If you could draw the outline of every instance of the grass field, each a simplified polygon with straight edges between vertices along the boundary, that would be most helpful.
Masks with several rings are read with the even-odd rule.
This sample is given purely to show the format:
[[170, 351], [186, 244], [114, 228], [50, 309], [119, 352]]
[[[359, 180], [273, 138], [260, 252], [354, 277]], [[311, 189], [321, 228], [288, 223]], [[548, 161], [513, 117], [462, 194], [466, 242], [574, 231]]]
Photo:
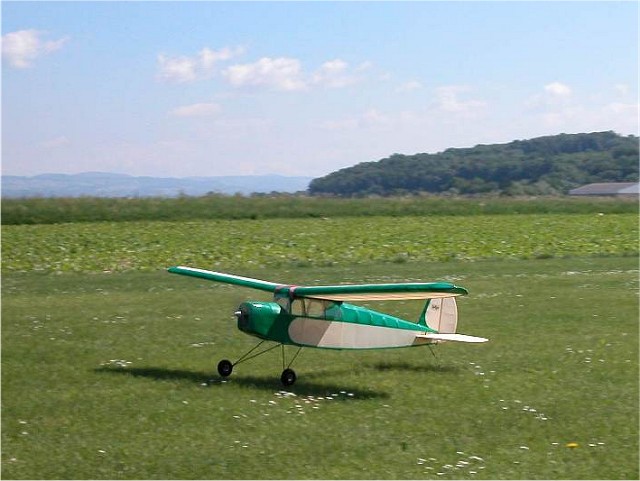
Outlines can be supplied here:
[[[424, 348], [364, 352], [304, 350], [294, 365], [299, 381], [285, 392], [278, 381], [282, 363], [277, 352], [239, 366], [226, 383], [213, 373], [219, 358], [235, 359], [255, 342], [235, 329], [232, 313], [237, 304], [255, 292], [170, 275], [163, 272], [81, 273], [11, 273], [2, 279], [2, 478], [7, 479], [266, 479], [270, 478], [551, 479], [638, 479], [638, 266], [636, 257], [578, 258], [568, 259], [419, 262], [321, 267], [244, 268], [241, 273], [284, 282], [309, 283], [398, 281], [409, 279], [451, 279], [471, 290], [461, 301], [459, 331], [492, 339], [485, 345], [444, 345], [436, 348], [437, 360]], [[421, 306], [410, 302], [375, 306], [415, 319]]]
[[[449, 215], [426, 216], [416, 201], [396, 200], [367, 204], [367, 200], [300, 201], [295, 219], [279, 214], [287, 200], [250, 199], [257, 215], [230, 220], [241, 201], [227, 200], [220, 219], [187, 220], [154, 202], [101, 204], [129, 216], [138, 209], [157, 208], [162, 221], [92, 222], [94, 200], [61, 202], [10, 205], [17, 220], [2, 228], [2, 479], [638, 479], [638, 206], [627, 202], [490, 202], [467, 200], [451, 204]], [[299, 380], [285, 391], [280, 384], [281, 360], [277, 351], [237, 366], [229, 380], [220, 380], [214, 367], [221, 358], [236, 359], [256, 342], [236, 329], [233, 311], [245, 299], [267, 300], [265, 293], [166, 274], [166, 266], [185, 263], [284, 283], [317, 284], [450, 280], [469, 289], [470, 295], [460, 300], [459, 332], [490, 338], [484, 345], [445, 344], [436, 348], [436, 357], [426, 348], [355, 352], [305, 349], [294, 364]], [[369, 305], [408, 319], [416, 319], [423, 305], [415, 301]], [[55, 210], [75, 223], [56, 224]], [[191, 199], [177, 199], [170, 208], [184, 207]]]

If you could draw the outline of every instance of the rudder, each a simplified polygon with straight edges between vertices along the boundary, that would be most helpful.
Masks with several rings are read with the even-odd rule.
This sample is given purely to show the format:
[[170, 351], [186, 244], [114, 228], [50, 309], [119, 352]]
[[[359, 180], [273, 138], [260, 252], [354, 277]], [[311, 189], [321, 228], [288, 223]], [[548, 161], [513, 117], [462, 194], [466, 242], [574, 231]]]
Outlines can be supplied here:
[[458, 317], [456, 301], [454, 297], [446, 297], [444, 298], [436, 298], [428, 300], [422, 313], [419, 320], [419, 324], [425, 325], [439, 333], [456, 333]]

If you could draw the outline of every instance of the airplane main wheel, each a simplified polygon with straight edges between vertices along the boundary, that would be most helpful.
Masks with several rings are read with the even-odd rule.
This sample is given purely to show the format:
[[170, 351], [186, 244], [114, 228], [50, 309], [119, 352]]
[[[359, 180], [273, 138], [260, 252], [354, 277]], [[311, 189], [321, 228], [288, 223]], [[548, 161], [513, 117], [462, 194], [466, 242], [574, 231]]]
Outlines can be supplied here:
[[296, 380], [296, 376], [295, 372], [291, 369], [285, 369], [282, 373], [281, 377], [281, 381], [284, 386], [289, 386], [294, 384]]
[[233, 367], [232, 363], [228, 360], [224, 359], [218, 363], [217, 369], [219, 374], [223, 377], [227, 377], [232, 373]]

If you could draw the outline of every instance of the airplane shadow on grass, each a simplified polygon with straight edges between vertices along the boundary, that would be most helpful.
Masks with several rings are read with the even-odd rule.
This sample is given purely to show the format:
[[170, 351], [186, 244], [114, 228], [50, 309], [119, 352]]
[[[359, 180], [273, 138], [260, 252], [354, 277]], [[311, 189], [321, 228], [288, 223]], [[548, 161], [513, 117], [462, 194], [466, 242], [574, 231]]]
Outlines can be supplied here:
[[[319, 383], [308, 380], [316, 377], [329, 374], [333, 375], [341, 373], [334, 371], [327, 371], [312, 373], [307, 373], [297, 381], [295, 385], [284, 388], [277, 377], [262, 377], [238, 375], [223, 379], [214, 374], [196, 371], [181, 370], [153, 367], [140, 368], [124, 367], [111, 367], [105, 366], [93, 370], [97, 373], [103, 373], [125, 375], [136, 377], [148, 378], [160, 381], [187, 381], [196, 383], [204, 387], [212, 387], [221, 386], [227, 383], [238, 385], [244, 388], [272, 391], [285, 391], [292, 392], [299, 396], [324, 396], [343, 391], [353, 394], [348, 399], [358, 400], [381, 398], [389, 398], [389, 393], [376, 391], [370, 389], [350, 388], [348, 386], [329, 383]], [[350, 372], [345, 369], [344, 373]]]
[[396, 371], [439, 374], [454, 373], [459, 371], [458, 367], [446, 365], [417, 365], [404, 362], [380, 362], [367, 366], [382, 372], [387, 371]]

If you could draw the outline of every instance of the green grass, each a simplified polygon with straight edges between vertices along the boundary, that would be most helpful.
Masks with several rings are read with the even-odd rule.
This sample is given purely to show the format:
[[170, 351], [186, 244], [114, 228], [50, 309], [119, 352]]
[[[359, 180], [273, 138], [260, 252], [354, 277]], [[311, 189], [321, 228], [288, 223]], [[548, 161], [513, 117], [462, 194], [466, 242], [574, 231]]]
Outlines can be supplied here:
[[[233, 208], [245, 208], [243, 220], [98, 222], [52, 225], [4, 225], [2, 248], [2, 475], [8, 479], [422, 478], [433, 479], [638, 479], [638, 242], [637, 204], [615, 202], [565, 204], [513, 202], [480, 205], [487, 199], [448, 203], [450, 216], [408, 216], [419, 202], [399, 200], [373, 205], [369, 215], [357, 210], [365, 204], [318, 203], [307, 217], [294, 209], [294, 218], [275, 218], [276, 201], [238, 200]], [[277, 351], [237, 367], [229, 382], [220, 382], [214, 367], [220, 358], [236, 359], [255, 342], [235, 329], [234, 308], [256, 292], [165, 274], [170, 264], [187, 264], [289, 283], [388, 282], [451, 279], [472, 292], [460, 301], [460, 332], [491, 338], [487, 345], [439, 345], [436, 360], [426, 348], [362, 352], [305, 350], [294, 365], [300, 379], [286, 396], [278, 380], [282, 365]], [[370, 306], [415, 320], [422, 307], [418, 302], [388, 302]], [[348, 208], [356, 217], [319, 218], [332, 204], [338, 214]], [[396, 208], [398, 217], [379, 217], [381, 206]], [[532, 204], [535, 213], [516, 213]], [[163, 220], [174, 216], [166, 205]]]
[[420, 196], [380, 198], [346, 199], [297, 196], [257, 196], [251, 197], [213, 195], [200, 197], [160, 198], [58, 198], [2, 199], [2, 225], [8, 225], [86, 222], [163, 221], [251, 219], [392, 216], [396, 217], [413, 216], [491, 215], [512, 214], [535, 214], [638, 213], [638, 199], [610, 198], [586, 198], [552, 197], [523, 198]]
[[[238, 366], [227, 382], [220, 382], [214, 366], [221, 357], [235, 359], [255, 341], [235, 329], [232, 311], [246, 297], [265, 298], [263, 293], [169, 275], [162, 271], [107, 273], [67, 272], [61, 273], [11, 272], [2, 277], [2, 474], [4, 479], [333, 479], [388, 479], [638, 479], [638, 257], [600, 258], [429, 262], [413, 261], [396, 264], [367, 263], [308, 268], [288, 264], [264, 268], [239, 261], [237, 273], [299, 284], [451, 279], [468, 288], [471, 294], [461, 300], [459, 331], [492, 339], [485, 345], [449, 344], [437, 347], [437, 360], [424, 348], [364, 352], [304, 350], [294, 364], [299, 380], [284, 397], [278, 379], [282, 363], [276, 351]], [[419, 314], [420, 304], [397, 302], [379, 306], [412, 320]]]

